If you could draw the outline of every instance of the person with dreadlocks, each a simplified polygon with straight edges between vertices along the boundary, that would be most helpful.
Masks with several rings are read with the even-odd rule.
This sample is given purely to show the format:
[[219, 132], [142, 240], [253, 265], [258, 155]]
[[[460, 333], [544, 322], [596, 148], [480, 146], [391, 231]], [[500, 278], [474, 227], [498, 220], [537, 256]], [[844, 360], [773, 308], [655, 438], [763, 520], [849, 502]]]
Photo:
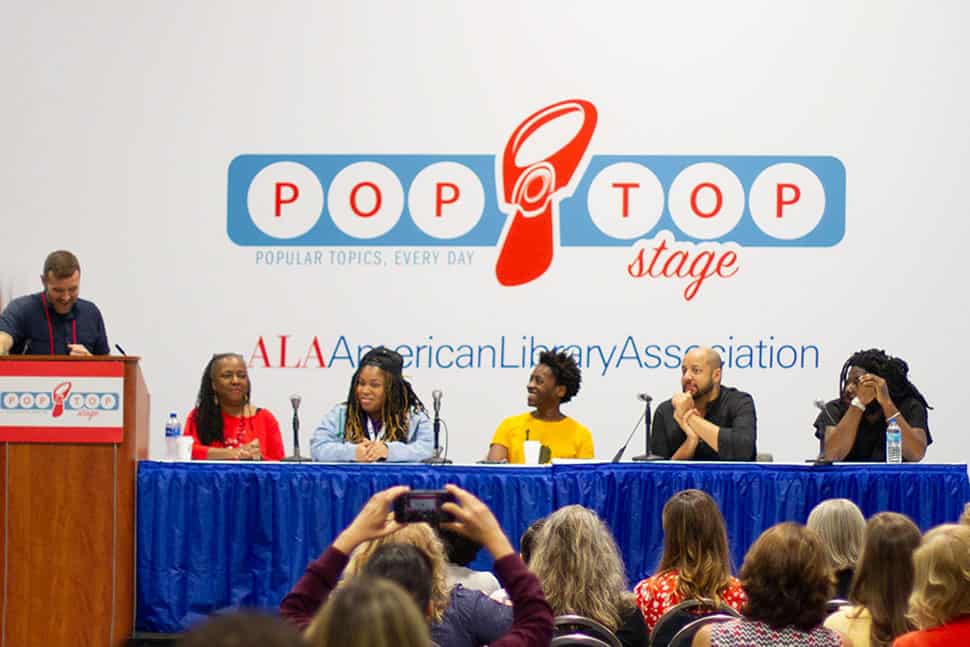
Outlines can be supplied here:
[[525, 463], [524, 440], [535, 440], [550, 448], [551, 458], [594, 458], [594, 449], [591, 433], [586, 427], [561, 412], [560, 405], [570, 401], [579, 391], [581, 379], [580, 369], [572, 356], [564, 352], [544, 351], [539, 356], [539, 361], [531, 373], [527, 388], [529, 406], [536, 407], [531, 411], [504, 419], [493, 436], [487, 458], [490, 462], [506, 460], [510, 463]]
[[285, 456], [279, 425], [275, 417], [268, 409], [253, 407], [250, 402], [251, 384], [243, 356], [234, 353], [214, 354], [203, 373], [195, 407], [186, 418], [184, 435], [194, 438], [192, 453], [193, 460], [211, 459], [216, 460], [278, 460]]
[[927, 447], [932, 441], [927, 422], [929, 405], [924, 397], [908, 378], [909, 365], [902, 359], [888, 355], [882, 350], [870, 349], [856, 352], [845, 362], [840, 373], [839, 386], [841, 397], [826, 403], [814, 423], [816, 437], [821, 438], [824, 432], [825, 459], [839, 461], [883, 462], [885, 458], [885, 434], [889, 419], [895, 419], [900, 428], [902, 437], [902, 456], [905, 461], [919, 461], [924, 457]]
[[433, 455], [433, 444], [430, 420], [421, 401], [408, 381], [402, 377], [403, 359], [400, 354], [383, 346], [378, 346], [364, 355], [352, 378], [346, 402], [333, 408], [316, 428], [311, 439], [311, 455], [314, 460], [326, 462], [372, 462], [379, 461], [400, 462], [418, 462]]

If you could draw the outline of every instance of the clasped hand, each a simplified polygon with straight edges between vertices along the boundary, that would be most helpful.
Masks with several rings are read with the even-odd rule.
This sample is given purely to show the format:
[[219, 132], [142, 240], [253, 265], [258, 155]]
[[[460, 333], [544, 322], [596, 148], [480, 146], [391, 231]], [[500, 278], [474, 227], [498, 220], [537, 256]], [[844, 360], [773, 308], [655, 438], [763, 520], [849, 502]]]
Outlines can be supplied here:
[[355, 456], [355, 460], [359, 462], [374, 462], [382, 459], [386, 459], [389, 451], [387, 445], [381, 441], [374, 441], [365, 439], [356, 445]]
[[878, 402], [884, 411], [888, 408], [892, 408], [892, 404], [886, 380], [878, 375], [868, 373], [863, 375], [859, 378], [857, 390], [857, 395], [862, 404], [868, 406], [874, 399]]

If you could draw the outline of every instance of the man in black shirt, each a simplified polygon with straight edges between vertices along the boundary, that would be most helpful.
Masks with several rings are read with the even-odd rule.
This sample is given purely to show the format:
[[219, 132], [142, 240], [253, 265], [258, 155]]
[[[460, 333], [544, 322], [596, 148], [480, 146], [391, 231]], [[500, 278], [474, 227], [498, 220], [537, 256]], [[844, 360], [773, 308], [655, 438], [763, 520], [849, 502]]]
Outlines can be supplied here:
[[682, 363], [681, 392], [660, 404], [654, 416], [651, 450], [654, 454], [674, 460], [711, 460], [750, 461], [756, 458], [756, 414], [752, 396], [734, 388], [721, 385], [722, 360], [717, 352], [709, 348], [695, 348], [686, 354]]
[[110, 354], [103, 318], [96, 304], [79, 298], [80, 272], [79, 262], [72, 252], [61, 250], [50, 253], [45, 261], [41, 277], [44, 291], [20, 297], [10, 302], [0, 315], [0, 354], [40, 354], [86, 356]]
[[839, 385], [841, 398], [827, 403], [814, 422], [816, 438], [825, 434], [825, 459], [836, 461], [885, 462], [885, 436], [888, 420], [894, 418], [900, 427], [902, 440], [902, 456], [904, 461], [919, 461], [924, 457], [927, 446], [932, 442], [927, 422], [929, 404], [908, 378], [908, 365], [904, 360], [887, 355], [883, 350], [872, 349], [856, 352], [843, 365]]

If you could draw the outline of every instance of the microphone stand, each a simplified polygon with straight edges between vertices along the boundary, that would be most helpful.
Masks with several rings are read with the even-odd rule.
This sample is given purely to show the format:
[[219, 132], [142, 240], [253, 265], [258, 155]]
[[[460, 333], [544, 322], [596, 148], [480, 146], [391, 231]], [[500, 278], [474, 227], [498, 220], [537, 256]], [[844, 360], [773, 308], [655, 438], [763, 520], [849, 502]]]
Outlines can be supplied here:
[[290, 397], [293, 408], [293, 418], [292, 422], [293, 434], [293, 443], [294, 451], [293, 455], [282, 458], [281, 462], [295, 462], [299, 463], [306, 462], [312, 462], [311, 458], [301, 456], [299, 441], [299, 430], [300, 424], [298, 414], [298, 409], [300, 401], [299, 396]]
[[[814, 459], [806, 459], [806, 463], [812, 464], [814, 466], [831, 466], [834, 462], [825, 458], [825, 429], [823, 429], [819, 439], [819, 455]], [[818, 400], [813, 403], [818, 409], [824, 413], [826, 417], [834, 428], [837, 424], [831, 416], [822, 400]]]
[[439, 442], [441, 421], [440, 416], [440, 404], [441, 396], [440, 391], [435, 391], [433, 395], [434, 409], [433, 430], [434, 448], [434, 452], [432, 456], [423, 460], [422, 463], [429, 464], [450, 464], [453, 462], [442, 455], [442, 449]]
[[645, 403], [644, 419], [645, 421], [645, 454], [632, 457], [632, 460], [638, 462], [649, 462], [663, 460], [667, 460], [663, 457], [652, 453], [651, 448], [651, 406], [652, 398], [648, 395], [642, 394], [641, 398]]

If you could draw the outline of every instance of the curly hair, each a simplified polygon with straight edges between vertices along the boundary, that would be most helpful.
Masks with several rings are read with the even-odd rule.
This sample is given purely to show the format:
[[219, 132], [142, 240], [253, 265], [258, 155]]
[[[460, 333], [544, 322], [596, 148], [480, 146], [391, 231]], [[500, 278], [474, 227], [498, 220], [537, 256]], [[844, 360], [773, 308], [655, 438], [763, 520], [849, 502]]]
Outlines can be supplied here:
[[387, 579], [364, 576], [359, 576], [333, 593], [311, 622], [304, 635], [307, 645], [314, 647], [340, 647], [350, 644], [366, 647], [425, 647], [431, 643], [428, 624], [411, 597], [397, 584]]
[[427, 523], [410, 523], [390, 535], [365, 542], [360, 545], [351, 553], [341, 581], [340, 586], [363, 571], [365, 565], [381, 545], [392, 543], [409, 544], [415, 546], [428, 558], [431, 568], [432, 585], [431, 590], [431, 611], [430, 618], [433, 623], [441, 620], [445, 609], [449, 605], [450, 592], [446, 583], [446, 574], [447, 568], [443, 544], [433, 529]]
[[381, 419], [384, 426], [385, 439], [389, 442], [397, 441], [408, 442], [409, 416], [415, 413], [425, 411], [425, 407], [408, 381], [403, 378], [400, 369], [403, 362], [400, 355], [382, 346], [373, 349], [363, 357], [351, 380], [346, 402], [347, 408], [347, 417], [345, 425], [345, 440], [357, 444], [367, 437], [367, 413], [361, 408], [356, 395], [356, 388], [361, 371], [366, 367], [371, 366], [380, 369], [384, 382], [384, 400], [381, 412]]
[[565, 386], [565, 394], [560, 402], [565, 403], [570, 401], [579, 391], [581, 382], [581, 374], [579, 366], [573, 356], [564, 352], [544, 351], [539, 354], [538, 364], [546, 365], [553, 375], [557, 385]]
[[658, 571], [662, 572], [678, 570], [678, 590], [686, 599], [705, 598], [713, 600], [719, 607], [722, 603], [721, 594], [731, 585], [730, 558], [724, 521], [716, 502], [705, 492], [695, 489], [688, 489], [676, 493], [668, 499], [663, 509], [664, 548]]
[[[196, 400], [196, 417], [197, 431], [201, 444], [206, 445], [224, 441], [222, 413], [212, 383], [215, 376], [216, 364], [221, 361], [230, 358], [237, 358], [245, 365], [244, 357], [236, 353], [214, 354], [204, 368]], [[247, 380], [247, 390], [244, 396], [244, 403], [250, 402], [252, 385], [251, 380]], [[249, 425], [253, 424], [251, 419], [243, 416]]]
[[851, 602], [869, 611], [871, 617], [870, 634], [870, 645], [877, 647], [889, 647], [896, 637], [914, 628], [906, 617], [909, 596], [912, 590], [914, 576], [913, 553], [921, 541], [920, 531], [908, 517], [894, 512], [882, 512], [873, 516], [866, 526], [864, 547], [853, 579], [849, 597]]
[[854, 366], [865, 370], [886, 380], [890, 396], [897, 404], [906, 398], [913, 397], [928, 409], [932, 409], [924, 397], [916, 387], [908, 378], [909, 367], [906, 361], [900, 358], [888, 355], [884, 350], [873, 348], [856, 352], [845, 361], [840, 373], [838, 394], [844, 393], [848, 377], [849, 370]]
[[909, 617], [919, 629], [924, 630], [943, 625], [960, 616], [970, 614], [970, 527], [956, 524], [944, 524], [929, 531], [923, 538], [921, 544], [914, 553], [914, 587], [909, 599]]
[[749, 598], [743, 613], [749, 619], [764, 622], [776, 630], [789, 626], [808, 631], [822, 623], [826, 615], [826, 604], [833, 592], [835, 581], [829, 559], [821, 538], [815, 531], [794, 522], [785, 522], [776, 525], [763, 532], [748, 551], [739, 575], [743, 587]]
[[296, 627], [275, 615], [249, 610], [213, 615], [194, 626], [182, 636], [178, 643], [180, 647], [306, 647]]
[[547, 600], [555, 615], [578, 614], [594, 619], [613, 631], [618, 628], [622, 613], [635, 604], [626, 592], [626, 576], [619, 550], [610, 531], [593, 510], [577, 505], [570, 505], [555, 511], [546, 518], [536, 537], [529, 565], [540, 581]]
[[866, 525], [866, 520], [859, 508], [851, 500], [840, 498], [824, 500], [814, 507], [810, 513], [806, 522], [806, 526], [817, 532], [823, 540], [833, 568], [835, 572], [855, 569], [861, 556]]

